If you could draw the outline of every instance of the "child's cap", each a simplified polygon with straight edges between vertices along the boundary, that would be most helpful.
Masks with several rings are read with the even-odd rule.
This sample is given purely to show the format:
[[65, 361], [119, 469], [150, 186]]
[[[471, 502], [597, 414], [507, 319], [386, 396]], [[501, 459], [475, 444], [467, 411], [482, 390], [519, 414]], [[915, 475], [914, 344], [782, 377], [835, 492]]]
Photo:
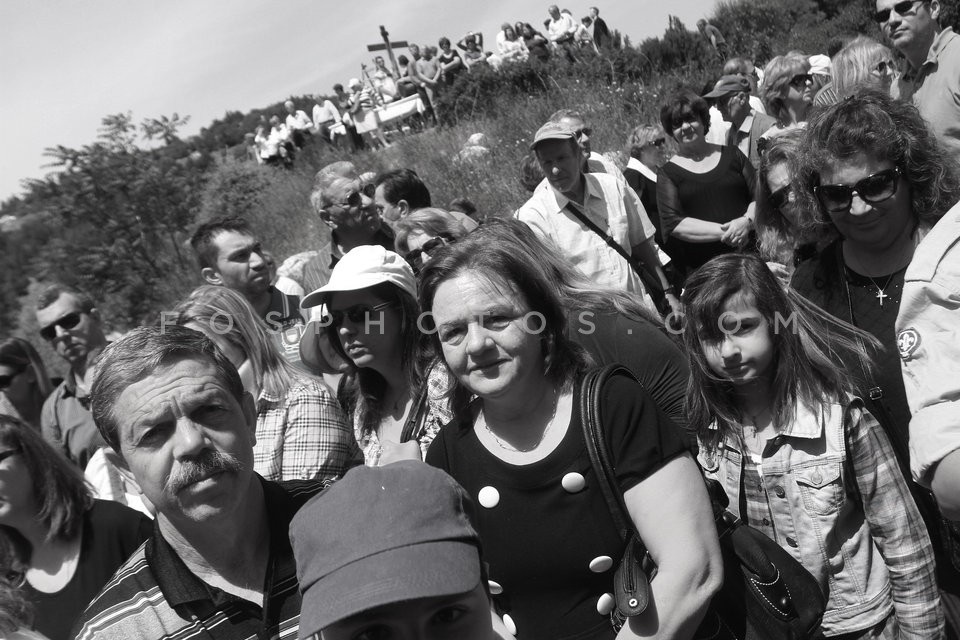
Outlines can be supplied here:
[[290, 531], [302, 601], [298, 638], [305, 639], [340, 620], [375, 607], [414, 599], [460, 594], [474, 589], [481, 581], [480, 538], [468, 519], [473, 507], [468, 494], [445, 472], [418, 461], [403, 461], [380, 467], [357, 467], [305, 505], [292, 520]]

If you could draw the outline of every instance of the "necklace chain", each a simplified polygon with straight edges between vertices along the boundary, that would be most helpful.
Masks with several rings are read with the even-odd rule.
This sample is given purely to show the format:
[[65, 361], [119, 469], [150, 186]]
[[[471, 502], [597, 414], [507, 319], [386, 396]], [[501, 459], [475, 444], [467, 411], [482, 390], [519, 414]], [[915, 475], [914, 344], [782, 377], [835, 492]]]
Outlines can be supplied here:
[[482, 420], [484, 429], [492, 436], [498, 445], [503, 449], [510, 452], [528, 453], [537, 449], [544, 440], [547, 433], [553, 425], [559, 403], [559, 392], [555, 387], [553, 395], [553, 408], [550, 416], [538, 440], [531, 446], [527, 448], [516, 447], [502, 441], [490, 427], [485, 418], [482, 407], [477, 419]]

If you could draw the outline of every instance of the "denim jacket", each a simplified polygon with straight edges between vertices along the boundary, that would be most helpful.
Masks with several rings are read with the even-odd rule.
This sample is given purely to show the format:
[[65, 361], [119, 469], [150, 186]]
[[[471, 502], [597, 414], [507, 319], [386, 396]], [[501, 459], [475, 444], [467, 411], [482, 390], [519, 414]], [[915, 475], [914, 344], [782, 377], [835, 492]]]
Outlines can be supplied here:
[[[762, 486], [773, 522], [749, 524], [771, 537], [812, 573], [829, 599], [822, 624], [826, 636], [865, 630], [884, 620], [894, 610], [904, 638], [928, 639], [942, 637], [944, 624], [934, 574], [934, 561], [928, 537], [886, 435], [857, 397], [845, 404], [826, 404], [814, 409], [799, 404], [793, 419], [777, 436], [767, 441], [762, 457]], [[721, 482], [729, 499], [729, 510], [740, 516], [744, 448], [737, 437], [728, 437], [712, 452], [701, 441], [698, 459], [707, 476]]]

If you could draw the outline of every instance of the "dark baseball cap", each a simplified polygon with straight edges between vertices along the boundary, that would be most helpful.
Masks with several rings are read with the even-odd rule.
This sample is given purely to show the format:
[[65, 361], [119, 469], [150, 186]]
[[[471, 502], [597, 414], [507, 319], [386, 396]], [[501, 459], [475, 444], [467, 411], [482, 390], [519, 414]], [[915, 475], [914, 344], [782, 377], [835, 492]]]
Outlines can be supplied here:
[[418, 461], [403, 461], [380, 467], [354, 467], [340, 480], [307, 503], [292, 520], [290, 531], [302, 601], [298, 638], [305, 639], [336, 622], [373, 608], [402, 601], [466, 593], [479, 585], [482, 577], [479, 535], [468, 520], [473, 508], [468, 494], [445, 472]]
[[743, 92], [750, 93], [751, 89], [750, 83], [746, 77], [742, 75], [723, 75], [716, 84], [713, 90], [701, 97], [709, 99], [723, 97], [734, 93]]

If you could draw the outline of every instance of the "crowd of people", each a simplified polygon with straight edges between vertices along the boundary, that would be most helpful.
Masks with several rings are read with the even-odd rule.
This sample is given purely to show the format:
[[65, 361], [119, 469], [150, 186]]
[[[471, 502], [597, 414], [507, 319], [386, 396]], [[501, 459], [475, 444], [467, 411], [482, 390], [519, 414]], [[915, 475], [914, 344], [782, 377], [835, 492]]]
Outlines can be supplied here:
[[[889, 47], [859, 35], [829, 56], [794, 52], [769, 60], [761, 72], [747, 58], [728, 59], [722, 76], [704, 90], [682, 89], [664, 99], [658, 123], [639, 123], [627, 136], [625, 169], [591, 147], [595, 124], [574, 108], [559, 109], [538, 128], [517, 167], [530, 198], [511, 212], [477, 212], [465, 193], [446, 209], [435, 206], [428, 185], [408, 166], [375, 174], [342, 160], [316, 173], [309, 204], [330, 232], [330, 243], [279, 261], [258, 240], [258, 230], [239, 218], [207, 219], [192, 234], [199, 286], [156, 320], [111, 341], [96, 299], [74, 287], [51, 283], [35, 301], [39, 335], [69, 367], [65, 378], [51, 380], [30, 338], [7, 337], [0, 349], [0, 636], [22, 640], [294, 637], [538, 639], [695, 638], [712, 597], [724, 587], [724, 567], [705, 478], [721, 488], [731, 513], [776, 543], [812, 575], [827, 601], [817, 638], [958, 638], [960, 627], [960, 346], [960, 37], [940, 25], [938, 0], [876, 0], [876, 21], [908, 66], [899, 68]], [[625, 617], [614, 597], [614, 575], [628, 554], [588, 449], [588, 392], [628, 520], [657, 567], [646, 610]], [[312, 119], [288, 103], [289, 121], [317, 129], [337, 107], [319, 106]], [[587, 373], [614, 363], [630, 371], [588, 391]], [[441, 40], [440, 74], [456, 72], [450, 42]], [[482, 53], [482, 38], [469, 34], [457, 46]]]
[[[482, 64], [498, 70], [502, 65], [530, 59], [544, 61], [557, 54], [575, 63], [582, 54], [596, 55], [613, 45], [613, 34], [594, 6], [578, 22], [569, 10], [551, 5], [542, 32], [526, 22], [504, 22], [496, 35], [494, 49], [485, 49], [483, 33], [470, 31], [455, 43], [445, 36], [439, 38], [437, 46], [412, 44], [408, 48], [409, 55], [399, 54], [392, 70], [381, 54], [374, 58], [372, 71], [362, 64], [362, 76], [349, 79], [345, 88], [341, 83], [333, 85], [334, 99], [318, 98], [309, 115], [288, 100], [284, 104], [285, 114], [263, 115], [255, 132], [245, 134], [249, 158], [257, 163], [291, 168], [298, 150], [311, 140], [352, 149], [390, 147], [389, 138], [412, 129], [408, 121], [419, 127], [437, 123], [436, 95], [450, 88], [458, 75]], [[420, 106], [414, 110], [404, 110], [397, 119], [383, 117], [382, 106], [418, 95]]]

